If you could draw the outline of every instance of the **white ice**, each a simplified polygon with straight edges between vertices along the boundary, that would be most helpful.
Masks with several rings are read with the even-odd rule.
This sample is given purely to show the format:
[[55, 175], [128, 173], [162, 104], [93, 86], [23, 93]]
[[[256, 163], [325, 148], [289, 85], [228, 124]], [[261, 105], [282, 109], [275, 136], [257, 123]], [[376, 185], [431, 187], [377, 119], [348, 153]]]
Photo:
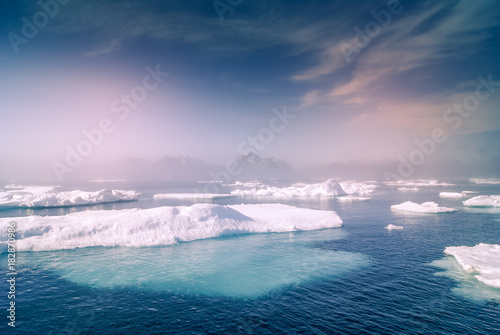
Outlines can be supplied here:
[[446, 254], [454, 256], [457, 261], [464, 270], [468, 273], [479, 273], [474, 277], [485, 284], [493, 287], [500, 288], [500, 245], [494, 244], [485, 244], [481, 243], [473, 247], [462, 246], [456, 247], [447, 247], [444, 251]]
[[94, 192], [90, 192], [77, 190], [56, 192], [57, 187], [49, 186], [31, 186], [7, 185], [4, 192], [0, 192], [0, 206], [7, 207], [27, 207], [31, 208], [42, 207], [51, 207], [74, 206], [127, 201], [137, 200], [140, 193], [135, 191], [116, 190], [104, 189]]
[[388, 225], [384, 228], [390, 231], [395, 229], [396, 230], [402, 230], [403, 228], [403, 226], [399, 226], [391, 224]]
[[404, 202], [404, 203], [396, 205], [391, 205], [391, 209], [395, 210], [412, 212], [421, 213], [434, 213], [453, 212], [457, 210], [453, 208], [441, 207], [436, 203], [434, 202], [425, 202], [421, 204], [416, 203], [409, 201]]
[[476, 196], [463, 202], [464, 206], [475, 207], [500, 207], [500, 195], [493, 195], [489, 196], [485, 195], [480, 195], [482, 196]]
[[304, 231], [340, 227], [344, 224], [336, 212], [301, 208], [279, 204], [254, 204], [225, 206], [212, 204], [196, 204], [191, 206], [161, 207], [146, 209], [133, 209], [98, 211], [85, 211], [68, 214], [64, 216], [33, 216], [0, 219], [2, 250], [5, 251], [8, 222], [16, 222], [16, 242], [18, 251], [32, 251], [55, 250], [102, 246], [107, 247], [115, 246], [138, 247], [176, 244], [176, 243], [238, 234]]
[[155, 194], [153, 197], [155, 199], [184, 199], [207, 200], [214, 200], [227, 198], [231, 197], [235, 197], [235, 195], [229, 194], [220, 194], [200, 193], [163, 193], [159, 194]]
[[242, 196], [262, 196], [285, 197], [310, 197], [323, 196], [332, 197], [349, 194], [350, 195], [369, 195], [373, 193], [377, 185], [360, 182], [339, 182], [334, 179], [330, 179], [322, 183], [308, 184], [301, 184], [283, 188], [263, 185], [259, 187], [247, 190], [239, 189], [233, 190], [231, 194]]

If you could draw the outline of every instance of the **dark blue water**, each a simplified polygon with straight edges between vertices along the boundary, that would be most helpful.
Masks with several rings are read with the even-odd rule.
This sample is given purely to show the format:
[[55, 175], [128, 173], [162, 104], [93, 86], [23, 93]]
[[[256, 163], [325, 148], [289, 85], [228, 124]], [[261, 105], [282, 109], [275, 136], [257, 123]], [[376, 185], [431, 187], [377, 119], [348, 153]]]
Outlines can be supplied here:
[[[138, 259], [146, 265], [137, 268], [137, 275], [126, 271], [128, 278], [109, 287], [92, 285], [83, 274], [80, 281], [74, 276], [75, 266], [85, 266], [82, 270], [116, 273], [124, 261], [122, 248], [91, 248], [78, 250], [35, 253], [18, 253], [19, 272], [16, 284], [16, 329], [7, 326], [7, 298], [5, 292], [0, 298], [4, 315], [0, 324], [0, 333], [39, 334], [325, 334], [500, 334], [500, 291], [474, 284], [481, 290], [492, 294], [477, 300], [471, 294], [457, 292], [460, 282], [450, 277], [435, 274], [445, 271], [429, 263], [445, 258], [444, 247], [485, 243], [500, 244], [500, 212], [489, 209], [465, 209], [459, 200], [438, 198], [439, 191], [478, 191], [482, 194], [500, 194], [498, 187], [474, 185], [426, 188], [416, 193], [405, 193], [388, 190], [367, 201], [340, 203], [335, 200], [297, 199], [275, 201], [302, 207], [336, 210], [344, 221], [344, 227], [328, 231], [286, 233], [288, 246], [300, 244], [312, 250], [360, 255], [366, 258], [367, 262], [340, 272], [330, 271], [302, 262], [303, 273], [313, 274], [317, 269], [318, 275], [277, 287], [256, 296], [241, 297], [219, 294], [203, 294], [203, 290], [170, 290], [164, 286], [142, 285], [140, 279], [147, 276], [147, 264], [161, 267], [161, 258], [154, 256], [176, 251], [180, 246], [126, 250], [125, 256], [133, 259], [126, 270]], [[189, 204], [193, 202], [169, 200], [155, 201], [150, 198], [159, 189], [137, 188], [145, 196], [136, 203], [111, 204], [68, 209], [12, 210], [0, 212], [0, 216], [41, 215], [59, 215], [73, 211], [94, 209], [145, 208], [163, 205]], [[250, 244], [269, 242], [276, 246], [285, 234], [268, 234], [268, 238], [243, 236], [192, 242], [185, 250], [198, 250], [212, 246], [227, 248], [227, 257]], [[435, 215], [405, 214], [391, 211], [389, 206], [408, 200], [419, 202], [436, 201], [442, 206], [457, 208], [459, 212]], [[258, 257], [279, 257], [263, 247]], [[388, 231], [383, 228], [389, 224], [404, 226], [403, 230]], [[6, 254], [0, 255], [1, 273], [6, 273]], [[222, 200], [217, 203], [241, 203], [243, 198]], [[254, 198], [244, 202], [269, 202], [270, 199]], [[8, 291], [6, 281], [1, 281], [0, 292]], [[346, 266], [346, 260], [331, 267]], [[109, 255], [119, 253], [110, 263]], [[179, 263], [171, 264], [179, 270]]]

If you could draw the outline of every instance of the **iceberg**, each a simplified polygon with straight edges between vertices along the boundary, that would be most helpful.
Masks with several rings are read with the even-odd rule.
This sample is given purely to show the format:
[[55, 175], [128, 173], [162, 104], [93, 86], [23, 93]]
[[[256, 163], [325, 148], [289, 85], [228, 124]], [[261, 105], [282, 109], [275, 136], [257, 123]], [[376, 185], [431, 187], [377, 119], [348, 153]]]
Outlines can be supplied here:
[[396, 205], [391, 205], [391, 209], [395, 210], [412, 212], [421, 213], [434, 213], [453, 212], [457, 209], [444, 207], [439, 207], [437, 203], [433, 202], [425, 202], [421, 204], [416, 203], [409, 201], [404, 202], [404, 203]]
[[342, 227], [343, 222], [336, 212], [301, 208], [279, 204], [254, 204], [225, 206], [212, 204], [196, 204], [191, 206], [161, 207], [146, 209], [132, 209], [76, 212], [62, 216], [32, 216], [0, 219], [1, 252], [6, 250], [7, 225], [16, 222], [16, 242], [18, 251], [33, 251], [56, 250], [91, 247], [110, 247], [115, 246], [136, 247], [168, 245], [197, 240], [239, 234], [281, 232], [304, 231]]
[[454, 257], [462, 268], [468, 273], [479, 273], [473, 277], [491, 287], [500, 288], [500, 245], [492, 244], [485, 244], [481, 243], [473, 247], [462, 246], [454, 247], [447, 247], [444, 251], [445, 253]]
[[500, 207], [500, 195], [492, 195], [490, 196], [484, 195], [480, 196], [476, 196], [469, 199], [465, 201], [463, 201], [463, 205], [470, 207]]
[[69, 191], [56, 191], [57, 187], [51, 186], [30, 186], [6, 185], [7, 192], [0, 192], [0, 207], [25, 207], [32, 208], [55, 207], [61, 207], [87, 205], [137, 200], [141, 193], [134, 191], [116, 190], [104, 189], [94, 192], [90, 192], [77, 190]]
[[399, 226], [391, 224], [388, 225], [384, 228], [390, 231], [395, 229], [396, 230], [402, 230], [403, 228], [403, 226]]
[[162, 193], [160, 194], [156, 194], [152, 197], [155, 199], [182, 199], [205, 200], [215, 200], [233, 197], [235, 197], [235, 195], [229, 194], [221, 194], [199, 193]]
[[330, 179], [322, 183], [308, 184], [298, 184], [288, 187], [283, 188], [271, 186], [263, 185], [257, 188], [253, 188], [248, 190], [237, 189], [232, 191], [231, 194], [241, 196], [262, 196], [285, 197], [317, 197], [319, 196], [334, 197], [338, 195], [354, 194], [359, 195], [368, 195], [372, 194], [377, 186], [373, 184], [369, 184], [360, 182], [339, 182], [334, 179]]

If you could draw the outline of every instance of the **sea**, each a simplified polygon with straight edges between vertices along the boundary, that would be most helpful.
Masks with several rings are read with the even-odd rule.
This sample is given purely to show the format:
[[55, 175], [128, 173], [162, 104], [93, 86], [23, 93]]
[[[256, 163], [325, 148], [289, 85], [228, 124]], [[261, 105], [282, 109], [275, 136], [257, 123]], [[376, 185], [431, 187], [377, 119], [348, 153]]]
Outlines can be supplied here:
[[[487, 286], [462, 269], [453, 257], [442, 252], [448, 246], [474, 246], [480, 243], [500, 244], [500, 208], [469, 208], [462, 205], [462, 199], [440, 198], [439, 192], [475, 191], [482, 195], [500, 194], [500, 185], [473, 184], [466, 180], [453, 180], [451, 186], [426, 186], [417, 191], [402, 192], [390, 186], [379, 187], [370, 200], [346, 202], [324, 197], [304, 198], [236, 197], [204, 202], [226, 205], [245, 203], [279, 203], [305, 208], [336, 211], [344, 223], [342, 228], [276, 233], [236, 235], [154, 247], [99, 247], [37, 252], [20, 252], [16, 253], [15, 327], [8, 325], [9, 291], [7, 253], [0, 254], [0, 269], [3, 278], [0, 282], [0, 334], [325, 334], [500, 334], [500, 290]], [[153, 194], [191, 192], [200, 185], [184, 183], [165, 182], [161, 183], [90, 183], [65, 186], [69, 189], [96, 190], [103, 188], [130, 189], [142, 192], [139, 201], [76, 207], [0, 210], [0, 217], [63, 215], [79, 211], [190, 205], [201, 201], [185, 199], [153, 199]], [[456, 208], [454, 213], [422, 214], [393, 211], [390, 206], [407, 201], [421, 202], [434, 201], [441, 206]], [[384, 229], [390, 224], [404, 227], [396, 230]]]

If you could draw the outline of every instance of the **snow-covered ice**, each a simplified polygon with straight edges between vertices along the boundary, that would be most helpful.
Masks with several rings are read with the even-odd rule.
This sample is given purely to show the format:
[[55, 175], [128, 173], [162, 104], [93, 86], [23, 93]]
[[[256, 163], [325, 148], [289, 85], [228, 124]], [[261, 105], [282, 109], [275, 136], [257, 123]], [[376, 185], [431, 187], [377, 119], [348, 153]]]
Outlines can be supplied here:
[[441, 207], [436, 203], [434, 202], [425, 202], [421, 204], [416, 203], [409, 201], [404, 202], [404, 203], [396, 205], [391, 205], [391, 209], [402, 211], [414, 212], [421, 213], [434, 213], [453, 212], [457, 210], [453, 208]]
[[279, 204], [254, 204], [225, 206], [212, 204], [196, 204], [192, 206], [160, 207], [148, 209], [133, 209], [98, 211], [85, 211], [68, 214], [64, 216], [34, 216], [0, 219], [2, 243], [4, 251], [8, 222], [17, 222], [16, 235], [17, 249], [21, 251], [33, 251], [66, 249], [103, 246], [107, 247], [116, 246], [139, 247], [146, 246], [167, 245], [196, 240], [231, 235], [253, 233], [304, 231], [340, 227], [344, 224], [336, 212], [301, 208]]
[[49, 186], [31, 186], [7, 185], [4, 192], [0, 192], [0, 207], [27, 207], [31, 208], [42, 207], [51, 207], [74, 206], [95, 204], [137, 200], [140, 193], [135, 191], [116, 190], [104, 189], [94, 192], [90, 192], [77, 190], [69, 191], [56, 191], [57, 187]]
[[482, 196], [476, 196], [465, 201], [463, 201], [464, 206], [475, 207], [500, 207], [500, 195], [493, 195], [489, 196], [485, 195], [480, 195]]
[[235, 195], [229, 194], [221, 194], [199, 193], [161, 193], [159, 194], [155, 194], [152, 198], [159, 199], [187, 199], [214, 200], [227, 198], [231, 197], [235, 197]]
[[480, 273], [474, 277], [487, 285], [498, 288], [500, 288], [500, 245], [494, 244], [485, 244], [481, 243], [473, 247], [462, 246], [454, 247], [447, 247], [444, 251], [446, 254], [454, 256], [457, 261], [464, 270], [469, 273]]
[[239, 189], [233, 190], [231, 194], [242, 196], [262, 196], [285, 197], [308, 197], [323, 196], [332, 197], [349, 194], [354, 195], [369, 195], [373, 193], [377, 185], [360, 182], [339, 182], [334, 179], [330, 179], [322, 183], [299, 185], [292, 186], [283, 188], [263, 185], [259, 187], [247, 190]]
[[390, 231], [393, 230], [402, 230], [403, 228], [403, 226], [399, 226], [391, 224], [388, 225], [384, 228]]

